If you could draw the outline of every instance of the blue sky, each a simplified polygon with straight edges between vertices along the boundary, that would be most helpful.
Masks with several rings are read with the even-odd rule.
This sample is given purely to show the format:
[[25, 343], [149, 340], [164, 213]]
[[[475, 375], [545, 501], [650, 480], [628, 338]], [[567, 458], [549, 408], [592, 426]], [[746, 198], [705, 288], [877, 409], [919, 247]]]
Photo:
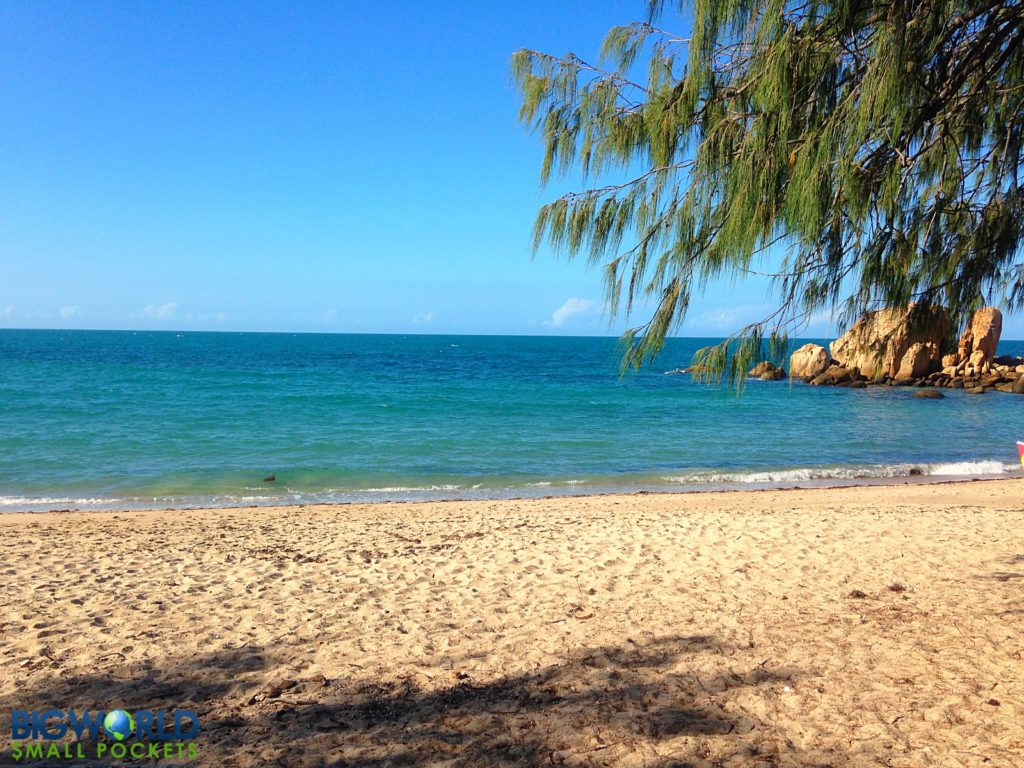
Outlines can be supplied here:
[[[520, 46], [592, 57], [607, 28], [643, 17], [643, 1], [481, 3], [463, 2], [297, 3], [3, 3], [0, 11], [0, 327], [96, 328], [361, 332], [616, 334], [628, 324], [602, 316], [600, 274], [542, 252], [531, 260], [529, 236], [535, 211], [564, 187], [538, 185], [541, 146], [516, 121], [517, 97], [509, 82], [508, 57]], [[691, 310], [683, 335], [719, 335], [760, 317], [768, 306], [765, 283], [715, 285]], [[1019, 322], [1008, 322], [1005, 336], [1024, 336]], [[828, 334], [820, 324], [806, 335]]]

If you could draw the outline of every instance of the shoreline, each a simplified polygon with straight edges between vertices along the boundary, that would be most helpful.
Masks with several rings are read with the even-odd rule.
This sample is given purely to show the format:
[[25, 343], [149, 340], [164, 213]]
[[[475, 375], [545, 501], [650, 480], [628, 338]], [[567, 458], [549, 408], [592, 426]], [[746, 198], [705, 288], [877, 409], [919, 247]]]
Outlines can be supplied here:
[[[118, 512], [192, 510], [224, 510], [264, 508], [370, 505], [519, 501], [617, 496], [733, 493], [813, 489], [825, 490], [852, 487], [871, 487], [910, 484], [938, 484], [1021, 479], [1024, 475], [1019, 465], [991, 460], [981, 460], [977, 462], [939, 462], [886, 466], [910, 468], [906, 474], [878, 475], [848, 475], [724, 482], [624, 483], [621, 487], [589, 481], [552, 482], [482, 490], [478, 488], [403, 488], [404, 497], [395, 489], [385, 489], [391, 496], [374, 497], [375, 489], [331, 492], [340, 495], [335, 499], [318, 499], [324, 492], [301, 492], [288, 490], [293, 498], [247, 497], [235, 499], [234, 495], [181, 497], [181, 503], [164, 503], [171, 495], [152, 499], [92, 497], [86, 502], [82, 499], [43, 497], [38, 501], [26, 496], [15, 497], [21, 504], [11, 503], [0, 497], [0, 515], [81, 512]], [[1003, 464], [1001, 473], [930, 474], [921, 471], [920, 467], [965, 464]], [[766, 477], [815, 470], [808, 467], [804, 470], [771, 470], [729, 473], [735, 476]], [[297, 500], [304, 494], [311, 500]], [[533, 489], [535, 493], [522, 493], [526, 489]]]
[[[198, 766], [357, 764], [658, 765], [685, 762], [704, 768], [723, 765], [976, 765], [983, 755], [993, 766], [1012, 765], [1024, 759], [1024, 625], [1024, 486], [1014, 480], [688, 494], [644, 494], [542, 499], [122, 512], [0, 514], [0, 559], [8, 565], [0, 585], [0, 710], [41, 708], [189, 708], [201, 719]], [[9, 744], [0, 740], [0, 760], [10, 757]]]

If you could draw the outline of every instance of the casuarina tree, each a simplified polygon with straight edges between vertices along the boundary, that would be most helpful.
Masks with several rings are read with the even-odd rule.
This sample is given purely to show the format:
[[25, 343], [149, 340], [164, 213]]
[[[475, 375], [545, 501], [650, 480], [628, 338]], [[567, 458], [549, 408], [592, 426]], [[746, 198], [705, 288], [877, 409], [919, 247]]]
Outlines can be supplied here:
[[613, 314], [646, 306], [644, 320], [626, 335], [625, 364], [637, 366], [654, 356], [684, 317], [692, 299], [710, 281], [768, 273], [777, 303], [773, 312], [698, 355], [697, 371], [710, 376], [741, 375], [767, 344], [775, 349], [817, 313], [828, 312], [843, 322], [878, 307], [945, 305], [959, 319], [986, 300], [1014, 309], [1024, 305], [1024, 265], [1020, 258], [1024, 208], [1020, 184], [1024, 114], [1024, 6], [1004, 0], [853, 0], [790, 2], [779, 0], [698, 0], [651, 4], [647, 20], [611, 29], [595, 62], [529, 50], [515, 52], [511, 70], [522, 95], [521, 120], [540, 135], [544, 148], [541, 177], [580, 172], [583, 188], [552, 201], [539, 211], [534, 232], [535, 249], [544, 243], [604, 267], [607, 305]]

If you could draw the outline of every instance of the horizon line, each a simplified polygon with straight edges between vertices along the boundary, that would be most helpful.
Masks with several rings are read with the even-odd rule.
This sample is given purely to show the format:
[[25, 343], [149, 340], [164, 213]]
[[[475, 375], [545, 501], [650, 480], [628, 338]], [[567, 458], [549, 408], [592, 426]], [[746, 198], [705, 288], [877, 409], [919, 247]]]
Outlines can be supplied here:
[[[622, 340], [624, 334], [580, 334], [530, 333], [445, 332], [358, 331], [326, 331], [308, 330], [300, 331], [278, 330], [213, 330], [162, 328], [158, 329], [154, 328], [22, 328], [0, 327], [0, 332], [8, 331], [49, 332], [100, 332], [115, 333], [222, 334], [227, 335], [250, 334], [299, 335], [395, 336], [450, 337], [454, 336], [469, 337], [549, 338], [596, 338]], [[691, 339], [727, 339], [728, 335], [671, 335], [666, 338]], [[822, 336], [794, 336], [793, 339], [813, 339], [832, 338]]]
[[[530, 338], [592, 338], [622, 340], [624, 334], [616, 335], [594, 334], [543, 334], [460, 332], [438, 333], [371, 331], [329, 331], [245, 330], [156, 329], [150, 328], [141, 329], [119, 328], [8, 328], [0, 327], [0, 331], [57, 332], [141, 333], [192, 334], [212, 334], [235, 335], [245, 334], [292, 335], [363, 336], [469, 337]], [[682, 335], [671, 335], [666, 339], [712, 339], [723, 340], [731, 337], [726, 336]], [[790, 340], [812, 339], [833, 339], [839, 337], [827, 336], [791, 336]], [[1024, 339], [1000, 338], [999, 342], [1024, 342]]]

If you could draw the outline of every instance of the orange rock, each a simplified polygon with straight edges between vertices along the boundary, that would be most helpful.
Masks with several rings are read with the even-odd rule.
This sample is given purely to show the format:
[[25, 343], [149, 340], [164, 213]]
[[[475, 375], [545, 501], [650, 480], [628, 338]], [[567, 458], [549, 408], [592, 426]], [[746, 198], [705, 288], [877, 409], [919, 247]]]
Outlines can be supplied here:
[[898, 378], [908, 352], [916, 344], [921, 344], [927, 355], [918, 348], [912, 359], [919, 362], [918, 369], [926, 374], [932, 360], [939, 362], [951, 325], [946, 312], [942, 307], [927, 308], [924, 320], [916, 324], [911, 322], [913, 303], [904, 309], [885, 309], [866, 313], [842, 336], [830, 345], [832, 356], [840, 365], [859, 368], [862, 373], [870, 378], [885, 376]]
[[795, 378], [814, 377], [826, 371], [831, 363], [831, 359], [826, 348], [809, 342], [792, 353], [790, 361], [790, 375]]
[[1000, 310], [994, 307], [986, 307], [976, 311], [967, 327], [961, 336], [958, 343], [958, 357], [961, 362], [965, 361], [977, 371], [985, 372], [990, 369], [996, 350], [1001, 333], [1002, 319]]

